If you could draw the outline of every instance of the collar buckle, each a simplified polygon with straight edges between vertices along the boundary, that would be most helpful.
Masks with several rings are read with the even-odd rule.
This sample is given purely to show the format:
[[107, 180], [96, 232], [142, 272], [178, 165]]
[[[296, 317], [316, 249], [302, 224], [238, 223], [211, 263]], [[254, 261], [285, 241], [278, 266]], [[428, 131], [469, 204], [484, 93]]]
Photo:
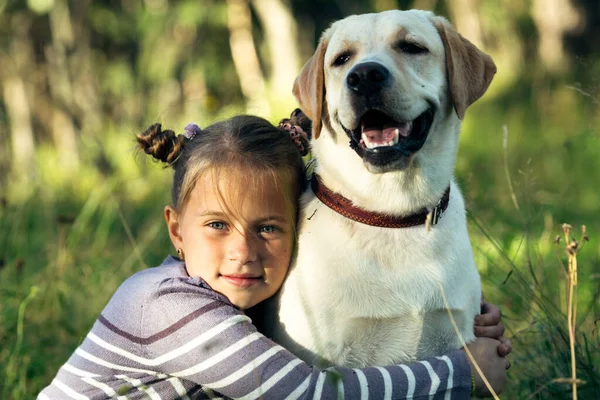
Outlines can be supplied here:
[[431, 212], [431, 225], [435, 225], [438, 223], [444, 212], [440, 202], [433, 209]]

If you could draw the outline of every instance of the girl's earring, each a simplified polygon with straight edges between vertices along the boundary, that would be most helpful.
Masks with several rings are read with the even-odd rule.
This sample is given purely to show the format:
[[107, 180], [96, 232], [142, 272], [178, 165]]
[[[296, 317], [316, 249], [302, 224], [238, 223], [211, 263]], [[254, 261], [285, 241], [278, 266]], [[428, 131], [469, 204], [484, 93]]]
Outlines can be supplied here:
[[177, 251], [178, 257], [183, 261], [185, 261], [185, 256], [183, 250], [180, 248], [178, 248]]

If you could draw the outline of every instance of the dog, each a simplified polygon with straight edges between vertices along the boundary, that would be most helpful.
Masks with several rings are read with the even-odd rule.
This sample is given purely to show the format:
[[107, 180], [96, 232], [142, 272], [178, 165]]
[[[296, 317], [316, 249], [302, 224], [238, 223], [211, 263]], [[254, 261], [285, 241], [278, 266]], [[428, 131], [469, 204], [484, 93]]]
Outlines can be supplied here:
[[447, 20], [430, 12], [417, 10], [401, 11], [396, 10], [348, 17], [336, 22], [322, 34], [318, 47], [295, 81], [293, 91], [302, 109], [313, 122], [312, 152], [316, 162], [312, 185], [301, 200], [297, 257], [275, 302], [277, 308], [272, 337], [307, 362], [324, 367], [334, 365], [362, 367], [402, 363], [444, 353], [474, 340], [473, 319], [480, 311], [481, 287], [467, 230], [464, 201], [453, 176], [457, 154], [460, 125], [467, 108], [486, 92], [496, 70], [493, 60], [456, 32]]

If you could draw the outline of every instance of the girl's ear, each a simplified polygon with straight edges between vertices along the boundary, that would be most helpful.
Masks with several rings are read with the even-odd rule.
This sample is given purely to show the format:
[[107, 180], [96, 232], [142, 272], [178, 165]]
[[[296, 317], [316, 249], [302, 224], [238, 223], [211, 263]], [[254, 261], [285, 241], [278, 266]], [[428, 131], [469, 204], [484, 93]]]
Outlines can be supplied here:
[[173, 245], [175, 249], [183, 248], [183, 242], [180, 225], [178, 219], [178, 214], [176, 210], [171, 206], [166, 206], [164, 209], [164, 214], [168, 229], [170, 238]]

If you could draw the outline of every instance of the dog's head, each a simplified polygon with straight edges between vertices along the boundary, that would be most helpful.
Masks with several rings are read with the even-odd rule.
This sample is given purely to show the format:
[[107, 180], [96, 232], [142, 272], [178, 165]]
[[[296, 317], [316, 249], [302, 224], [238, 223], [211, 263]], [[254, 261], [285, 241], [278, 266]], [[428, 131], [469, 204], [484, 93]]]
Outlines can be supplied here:
[[404, 170], [410, 167], [419, 153], [428, 153], [426, 157], [436, 157], [441, 143], [457, 142], [457, 138], [433, 138], [456, 132], [467, 108], [486, 91], [496, 70], [491, 58], [457, 33], [445, 19], [424, 11], [410, 10], [352, 16], [334, 23], [323, 35], [319, 45], [311, 59], [304, 66], [294, 85], [294, 93], [304, 111], [313, 121], [313, 140], [317, 140], [322, 131], [330, 136], [336, 144], [347, 147], [348, 142], [370, 172], [375, 173]]

